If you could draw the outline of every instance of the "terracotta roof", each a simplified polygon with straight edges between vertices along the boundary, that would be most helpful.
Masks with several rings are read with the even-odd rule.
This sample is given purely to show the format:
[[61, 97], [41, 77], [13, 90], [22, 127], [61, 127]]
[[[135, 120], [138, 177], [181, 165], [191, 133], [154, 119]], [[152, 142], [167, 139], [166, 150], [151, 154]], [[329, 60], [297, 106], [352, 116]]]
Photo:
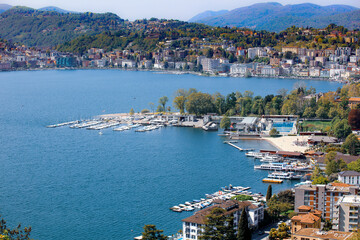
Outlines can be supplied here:
[[351, 97], [350, 99], [349, 97], [349, 102], [352, 101], [356, 102], [360, 102], [360, 97]]
[[308, 224], [312, 224], [320, 220], [321, 220], [321, 218], [317, 216], [312, 213], [308, 213], [306, 214], [302, 214], [295, 216], [291, 218], [291, 221], [300, 221], [301, 223]]
[[226, 210], [228, 208], [234, 205], [234, 202], [236, 202], [236, 206], [230, 209], [225, 212], [225, 215], [229, 215], [233, 213], [251, 205], [253, 205], [252, 203], [248, 201], [244, 201], [240, 202], [235, 200], [231, 200], [223, 203], [214, 205], [210, 207], [200, 210], [193, 215], [189, 217], [182, 220], [184, 222], [188, 222], [200, 224], [205, 224], [207, 217], [211, 212], [214, 208], [222, 208]]
[[299, 205], [298, 210], [300, 210], [311, 211], [312, 209], [312, 207], [304, 205], [300, 206]]
[[335, 187], [348, 187], [353, 186], [348, 184], [342, 183], [338, 183], [335, 182], [328, 184]]
[[315, 228], [303, 228], [292, 235], [294, 236], [309, 237], [317, 239], [337, 240], [347, 240], [352, 238], [354, 234], [353, 232], [349, 232], [331, 231], [326, 232], [324, 231], [320, 231], [319, 229]]

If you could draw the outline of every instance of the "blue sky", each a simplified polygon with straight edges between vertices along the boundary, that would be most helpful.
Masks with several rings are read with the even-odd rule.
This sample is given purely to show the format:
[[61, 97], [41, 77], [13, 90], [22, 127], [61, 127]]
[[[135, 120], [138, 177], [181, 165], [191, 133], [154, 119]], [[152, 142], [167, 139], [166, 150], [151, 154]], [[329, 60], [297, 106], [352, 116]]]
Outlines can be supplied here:
[[[21, 5], [35, 8], [39, 8], [47, 6], [56, 6], [64, 9], [82, 12], [86, 11], [97, 12], [113, 12], [125, 19], [133, 20], [138, 19], [154, 17], [161, 18], [187, 20], [199, 13], [208, 10], [220, 10], [225, 9], [230, 10], [236, 8], [250, 5], [255, 3], [266, 2], [265, 0], [192, 0], [111, 0], [31, 0], [0, 0], [0, 3], [4, 3], [12, 5]], [[291, 0], [280, 0], [276, 2], [284, 4], [295, 4], [309, 2], [320, 5], [344, 4], [354, 6], [360, 8], [360, 0], [342, 0], [341, 3], [337, 0], [315, 0], [311, 1]]]

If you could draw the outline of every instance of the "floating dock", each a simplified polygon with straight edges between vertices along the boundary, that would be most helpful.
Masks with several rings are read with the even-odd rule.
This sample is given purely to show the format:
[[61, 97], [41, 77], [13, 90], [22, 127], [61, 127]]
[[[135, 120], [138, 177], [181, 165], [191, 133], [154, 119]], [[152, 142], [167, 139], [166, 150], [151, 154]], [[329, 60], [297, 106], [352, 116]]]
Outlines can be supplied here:
[[221, 190], [216, 192], [212, 194], [205, 194], [206, 198], [200, 198], [200, 200], [195, 200], [186, 202], [183, 204], [179, 204], [178, 206], [174, 206], [169, 209], [173, 211], [175, 212], [190, 211], [201, 209], [212, 205], [214, 200], [227, 200], [237, 195], [244, 195], [251, 196], [258, 199], [263, 200], [263, 195], [254, 193], [246, 191], [250, 189], [250, 187], [240, 187], [242, 186], [232, 187], [231, 185], [227, 188], [221, 188]]
[[251, 151], [255, 149], [244, 149], [232, 143], [237, 143], [237, 141], [224, 141], [224, 143], [229, 145], [239, 150], [240, 151]]
[[274, 183], [279, 184], [283, 183], [283, 180], [279, 179], [264, 178], [262, 181], [265, 183]]

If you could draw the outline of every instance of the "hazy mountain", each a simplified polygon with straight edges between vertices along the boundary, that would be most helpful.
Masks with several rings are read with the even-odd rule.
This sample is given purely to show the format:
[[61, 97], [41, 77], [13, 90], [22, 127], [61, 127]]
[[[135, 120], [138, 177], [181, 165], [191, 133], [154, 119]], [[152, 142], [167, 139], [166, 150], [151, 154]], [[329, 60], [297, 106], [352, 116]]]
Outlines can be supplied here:
[[44, 11], [54, 11], [60, 13], [75, 13], [77, 12], [62, 9], [54, 6], [49, 6], [41, 8], [40, 8], [37, 10]]
[[6, 4], [0, 4], [0, 13], [1, 13], [11, 8], [13, 6]]
[[222, 15], [229, 12], [228, 10], [222, 10], [218, 11], [206, 11], [195, 16], [188, 21], [191, 22], [195, 22], [200, 20], [203, 19], [210, 17], [219, 16], [217, 15]]
[[[331, 23], [337, 24], [341, 22], [345, 27], [352, 28], [360, 25], [358, 9], [354, 7], [345, 5], [339, 5], [321, 6], [309, 3], [290, 5], [284, 5], [274, 2], [270, 2], [268, 3], [261, 3], [235, 9], [220, 15], [207, 17], [195, 21], [197, 22], [213, 26], [226, 26], [247, 27], [259, 30], [280, 31], [285, 29], [293, 25], [299, 26], [324, 27]], [[343, 16], [347, 16], [345, 22]]]
[[122, 28], [124, 20], [112, 13], [97, 14], [93, 13], [61, 13], [54, 11], [43, 11], [25, 7], [21, 7], [14, 7], [0, 14], [0, 36], [8, 40], [15, 42], [20, 42], [30, 46], [54, 46], [71, 40], [85, 34], [92, 35], [98, 34], [107, 31], [118, 30]]

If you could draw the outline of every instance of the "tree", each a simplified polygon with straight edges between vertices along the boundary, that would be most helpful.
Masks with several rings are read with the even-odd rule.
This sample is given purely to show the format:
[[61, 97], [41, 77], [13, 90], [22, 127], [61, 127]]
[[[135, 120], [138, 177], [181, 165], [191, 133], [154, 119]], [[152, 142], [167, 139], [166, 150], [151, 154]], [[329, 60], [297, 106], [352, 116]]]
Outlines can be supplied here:
[[340, 139], [344, 139], [352, 132], [347, 120], [345, 119], [338, 121], [335, 122], [333, 130], [336, 137]]
[[290, 235], [290, 227], [288, 226], [284, 223], [283, 223], [279, 225], [278, 229], [273, 228], [270, 230], [269, 237], [271, 240], [280, 239], [288, 238]]
[[185, 109], [186, 97], [184, 96], [177, 96], [176, 98], [175, 96], [173, 103], [176, 109], [179, 109], [180, 113], [183, 114], [185, 113]]
[[142, 239], [145, 240], [164, 240], [168, 239], [167, 237], [162, 234], [163, 230], [158, 230], [155, 225], [146, 225], [142, 228], [144, 228], [144, 232], [142, 234]]
[[360, 148], [360, 142], [355, 134], [350, 134], [346, 139], [342, 146], [347, 152], [348, 153], [352, 155], [358, 155]]
[[168, 97], [164, 96], [159, 99], [159, 103], [162, 107], [163, 111], [167, 110], [166, 109], [166, 104], [168, 101]]
[[236, 195], [238, 196], [234, 196], [230, 198], [238, 201], [246, 201], [253, 200], [253, 197], [246, 195]]
[[131, 108], [129, 113], [131, 117], [132, 115], [133, 117], [134, 113], [135, 113], [133, 108]]
[[238, 226], [237, 238], [235, 239], [240, 240], [247, 240], [251, 239], [251, 235], [252, 235], [248, 225], [248, 215], [245, 208], [242, 210], [242, 214], [241, 214]]
[[292, 190], [283, 190], [285, 191], [281, 191], [276, 195], [278, 196], [278, 200], [281, 202], [289, 203], [293, 205], [295, 202], [295, 198], [294, 194]]
[[358, 160], [351, 162], [348, 164], [348, 170], [350, 170], [360, 172], [360, 157]]
[[327, 176], [329, 176], [334, 173], [337, 173], [341, 171], [346, 170], [347, 166], [345, 162], [342, 159], [336, 160], [337, 152], [333, 151], [328, 152], [325, 157], [326, 168], [325, 172]]
[[141, 114], [149, 113], [150, 111], [147, 109], [143, 109], [142, 111], [141, 109]]
[[225, 215], [225, 210], [221, 208], [215, 207], [217, 208], [212, 209], [209, 215], [206, 216], [205, 225], [199, 239], [206, 240], [210, 239], [219, 240], [223, 239], [232, 240], [228, 238], [225, 236], [230, 236], [234, 235], [235, 230], [234, 232], [233, 223], [230, 222], [233, 221], [233, 217], [229, 217]]
[[325, 220], [325, 222], [323, 226], [322, 231], [328, 231], [332, 230], [332, 222], [329, 220]]
[[269, 134], [271, 137], [275, 137], [275, 136], [279, 135], [279, 133], [276, 128], [272, 128], [269, 133]]
[[321, 184], [325, 184], [329, 183], [329, 181], [326, 177], [322, 176], [318, 176], [320, 177], [315, 178], [312, 183], [314, 185]]
[[191, 114], [196, 114], [197, 116], [213, 112], [214, 110], [214, 104], [213, 104], [211, 95], [206, 93], [196, 92], [198, 93], [193, 93], [189, 95], [187, 99], [188, 99], [185, 105], [186, 106], [186, 110]]
[[359, 130], [360, 128], [360, 109], [352, 109], [349, 114], [348, 119], [349, 125], [350, 125], [352, 129]]
[[268, 187], [266, 197], [266, 201], [268, 202], [272, 196], [272, 186], [271, 183]]
[[231, 121], [229, 117], [228, 116], [224, 116], [221, 120], [220, 124], [220, 128], [227, 129], [229, 129], [231, 125]]
[[18, 225], [17, 228], [13, 229], [8, 228], [4, 219], [1, 219], [0, 224], [0, 239], [7, 240], [28, 240], [30, 239], [30, 235], [32, 228], [30, 227], [26, 227], [23, 229], [21, 229], [21, 224]]

